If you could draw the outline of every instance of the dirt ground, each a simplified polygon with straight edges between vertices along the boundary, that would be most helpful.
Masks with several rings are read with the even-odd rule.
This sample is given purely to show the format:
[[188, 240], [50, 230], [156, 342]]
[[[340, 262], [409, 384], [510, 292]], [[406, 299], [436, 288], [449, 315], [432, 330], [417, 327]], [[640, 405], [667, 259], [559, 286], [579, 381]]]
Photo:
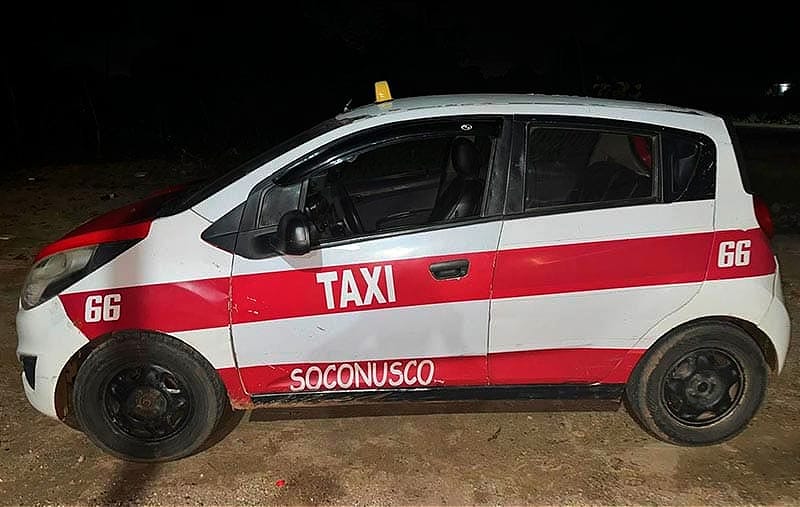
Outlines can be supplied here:
[[[658, 442], [641, 430], [624, 411], [612, 405], [562, 404], [539, 406], [493, 403], [394, 406], [298, 411], [255, 411], [232, 423], [231, 434], [206, 451], [178, 462], [159, 465], [125, 464], [100, 452], [80, 433], [35, 412], [24, 399], [15, 352], [16, 342], [14, 319], [20, 287], [37, 249], [94, 214], [127, 203], [165, 185], [194, 177], [162, 162], [43, 168], [15, 175], [3, 184], [0, 205], [0, 504], [98, 504], [131, 502], [153, 504], [271, 504], [275, 503], [418, 504], [751, 504], [800, 503], [800, 350], [792, 348], [783, 375], [771, 379], [767, 400], [747, 431], [728, 443], [705, 448], [682, 448]], [[773, 242], [781, 262], [786, 296], [794, 323], [800, 315], [800, 234], [780, 234]], [[800, 157], [783, 162], [800, 171]]]

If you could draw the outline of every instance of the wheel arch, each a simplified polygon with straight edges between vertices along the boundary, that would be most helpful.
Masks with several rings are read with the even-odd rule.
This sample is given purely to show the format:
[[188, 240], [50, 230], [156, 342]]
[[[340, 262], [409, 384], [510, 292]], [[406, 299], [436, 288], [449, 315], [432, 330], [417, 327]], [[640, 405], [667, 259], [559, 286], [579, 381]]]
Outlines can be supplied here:
[[[657, 339], [641, 357], [625, 387], [623, 401], [633, 417], [647, 432], [659, 439], [673, 444], [695, 446], [716, 444], [733, 437], [744, 430], [763, 401], [769, 380], [769, 368], [776, 370], [776, 359], [770, 341], [760, 334], [752, 322], [727, 315], [712, 315], [690, 320], [674, 327]], [[712, 406], [699, 405], [694, 407], [698, 412], [687, 417], [698, 417], [710, 411], [711, 418], [706, 422], [696, 419], [684, 419], [682, 415], [671, 412], [664, 395], [667, 385], [665, 381], [690, 354], [703, 350], [707, 346], [725, 353], [735, 352], [735, 362], [739, 364], [739, 374], [729, 378], [740, 384], [735, 395], [728, 392], [730, 404], [717, 411], [717, 402]], [[688, 388], [681, 383], [684, 400]], [[699, 370], [694, 368], [688, 373], [692, 375]], [[725, 384], [728, 391], [732, 384]], [[699, 372], [702, 377], [707, 372]]]
[[[89, 341], [73, 354], [61, 370], [56, 386], [54, 403], [58, 418], [75, 429], [80, 429], [71, 406], [72, 400], [72, 394], [76, 377], [80, 368], [91, 353], [101, 345], [110, 341], [123, 339], [144, 334], [159, 335], [183, 344], [196, 352], [202, 357], [208, 361], [205, 355], [190, 343], [172, 335], [158, 331], [139, 329], [128, 329], [130, 330], [115, 331], [107, 333]], [[228, 401], [232, 403], [232, 394], [236, 393], [236, 386], [230, 383], [239, 379], [237, 374], [234, 380], [228, 375], [222, 376], [219, 369], [208, 363], [217, 374], [225, 388]]]
[[[763, 355], [772, 372], [778, 373], [779, 362], [775, 346], [768, 336], [756, 324], [744, 319], [738, 317], [726, 315], [718, 315], [716, 316], [706, 316], [690, 320], [682, 323], [672, 328], [663, 334], [651, 344], [647, 349], [649, 351], [658, 343], [678, 331], [685, 328], [699, 325], [715, 323], [723, 323], [735, 326], [743, 331], [752, 338], [762, 352]], [[641, 361], [647, 353], [647, 351], [638, 359]]]

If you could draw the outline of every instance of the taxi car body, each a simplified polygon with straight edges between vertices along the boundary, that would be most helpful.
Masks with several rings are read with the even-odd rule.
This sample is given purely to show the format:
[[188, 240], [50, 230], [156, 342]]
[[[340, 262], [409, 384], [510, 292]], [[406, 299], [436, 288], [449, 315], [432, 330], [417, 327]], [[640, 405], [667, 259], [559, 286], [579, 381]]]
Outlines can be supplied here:
[[708, 113], [662, 105], [538, 95], [465, 95], [386, 100], [346, 112], [290, 140], [206, 186], [167, 192], [88, 222], [41, 252], [24, 287], [17, 322], [24, 391], [35, 408], [52, 417], [73, 419], [95, 444], [120, 457], [146, 461], [176, 459], [196, 451], [213, 431], [228, 403], [235, 408], [291, 403], [498, 398], [623, 398], [635, 418], [652, 434], [670, 442], [693, 445], [719, 442], [741, 432], [764, 398], [769, 370], [780, 373], [789, 345], [789, 319], [784, 305], [777, 261], [770, 248], [771, 224], [767, 208], [751, 195], [726, 122]]

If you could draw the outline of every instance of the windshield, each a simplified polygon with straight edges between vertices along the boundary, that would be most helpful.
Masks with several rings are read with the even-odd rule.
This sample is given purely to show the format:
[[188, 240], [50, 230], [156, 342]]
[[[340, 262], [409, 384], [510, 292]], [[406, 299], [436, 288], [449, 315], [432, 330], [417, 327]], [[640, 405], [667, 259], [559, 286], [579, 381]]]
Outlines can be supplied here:
[[318, 124], [311, 128], [296, 135], [249, 160], [209, 182], [205, 180], [190, 184], [162, 206], [157, 213], [159, 217], [168, 216], [185, 210], [195, 205], [282, 154], [295, 148], [312, 139], [346, 124], [351, 123], [354, 119], [338, 119], [334, 118]]

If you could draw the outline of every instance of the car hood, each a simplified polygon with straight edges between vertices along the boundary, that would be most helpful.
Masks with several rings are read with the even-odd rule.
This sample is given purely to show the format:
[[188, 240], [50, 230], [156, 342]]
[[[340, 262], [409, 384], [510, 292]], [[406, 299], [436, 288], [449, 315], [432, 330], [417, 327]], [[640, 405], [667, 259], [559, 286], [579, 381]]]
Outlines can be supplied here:
[[151, 223], [156, 218], [160, 207], [185, 187], [181, 186], [160, 191], [144, 199], [109, 212], [89, 220], [67, 234], [55, 242], [44, 247], [37, 255], [35, 261], [62, 251], [102, 243], [143, 239], [148, 235]]

